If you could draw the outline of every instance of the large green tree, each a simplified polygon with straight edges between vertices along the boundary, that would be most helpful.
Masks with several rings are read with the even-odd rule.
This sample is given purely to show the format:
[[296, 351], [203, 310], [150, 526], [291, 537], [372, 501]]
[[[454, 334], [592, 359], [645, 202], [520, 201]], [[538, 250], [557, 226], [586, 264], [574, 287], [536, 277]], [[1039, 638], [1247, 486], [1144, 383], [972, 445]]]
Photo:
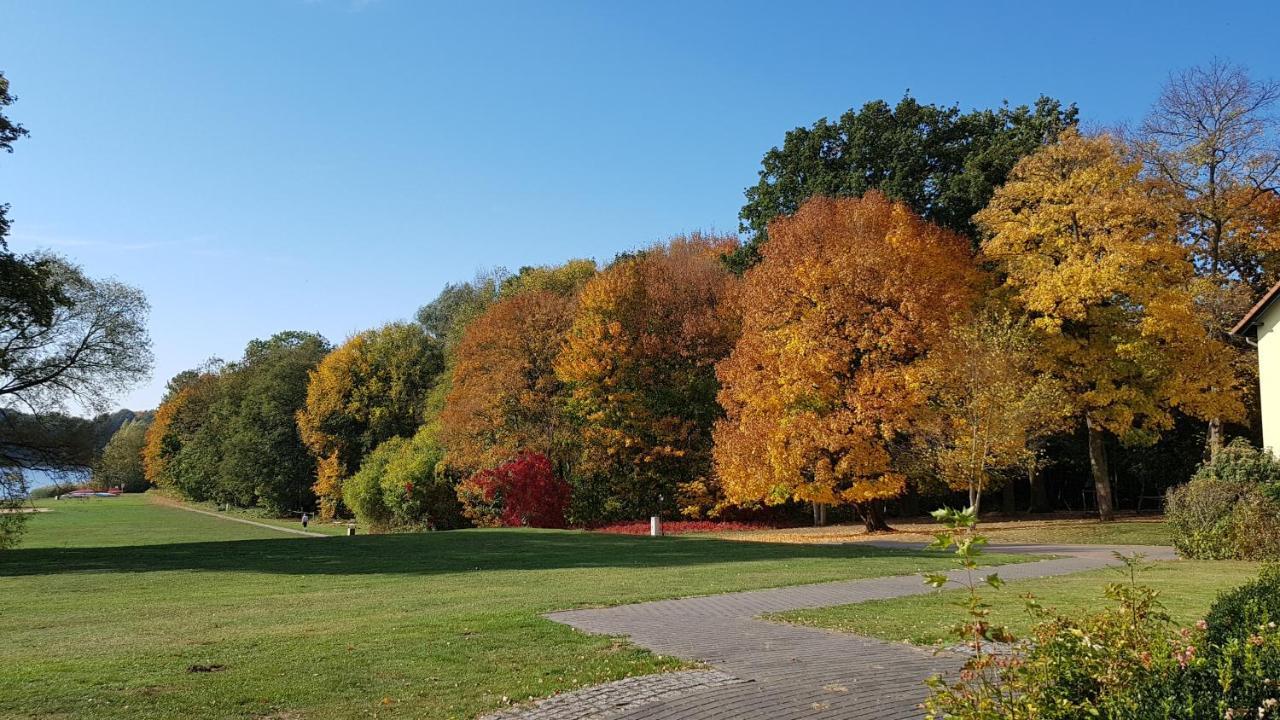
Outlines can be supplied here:
[[127, 420], [111, 437], [93, 469], [94, 485], [101, 488], [119, 487], [126, 492], [144, 492], [148, 485], [144, 471], [142, 453], [146, 437], [147, 425], [146, 421]]
[[259, 506], [277, 514], [314, 508], [315, 463], [303, 441], [294, 417], [305, 406], [310, 373], [331, 350], [327, 340], [314, 333], [288, 331], [249, 343], [242, 359], [234, 363], [217, 363], [196, 371], [186, 371], [175, 377], [150, 429], [143, 454], [148, 482], [174, 488], [191, 499], [227, 502], [242, 506]]
[[760, 261], [759, 246], [767, 241], [768, 225], [777, 217], [794, 214], [805, 201], [813, 196], [858, 197], [873, 189], [905, 204], [928, 221], [976, 239], [972, 216], [984, 207], [1019, 159], [1056, 138], [1062, 130], [1076, 123], [1077, 110], [1049, 97], [1041, 97], [1033, 105], [961, 112], [958, 107], [923, 104], [908, 95], [893, 106], [883, 100], [871, 101], [858, 110], [850, 110], [833, 123], [824, 117], [809, 127], [798, 127], [786, 134], [782, 147], [769, 150], [763, 158], [758, 183], [746, 190], [747, 202], [740, 211], [741, 229], [751, 234], [748, 242], [727, 258], [731, 267], [740, 272]]

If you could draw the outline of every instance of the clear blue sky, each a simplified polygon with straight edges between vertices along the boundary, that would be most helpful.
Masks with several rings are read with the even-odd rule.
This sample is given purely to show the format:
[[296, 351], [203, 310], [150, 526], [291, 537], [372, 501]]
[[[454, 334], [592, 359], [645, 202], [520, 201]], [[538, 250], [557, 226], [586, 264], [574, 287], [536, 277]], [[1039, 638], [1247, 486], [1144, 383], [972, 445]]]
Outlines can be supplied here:
[[157, 360], [155, 378], [121, 401], [135, 410], [156, 405], [166, 378], [211, 356], [237, 358], [247, 340], [285, 329], [316, 330], [337, 342], [362, 329], [410, 315], [445, 285], [488, 267], [552, 263], [576, 256], [602, 259], [681, 231], [736, 228], [743, 188], [754, 183], [759, 159], [787, 130], [877, 98], [897, 99], [908, 89], [921, 100], [973, 107], [1029, 102], [1042, 93], [1078, 103], [1087, 122], [1101, 126], [1142, 117], [1168, 72], [1218, 56], [1247, 65], [1259, 76], [1280, 77], [1280, 3], [1240, 2], [1217, 14], [1205, 2], [995, 3], [520, 2], [431, 4], [409, 0], [260, 0], [204, 2], [0, 1], [0, 64], [21, 100], [9, 110], [32, 131], [11, 156], [0, 156], [0, 202], [12, 203], [15, 249], [50, 248], [80, 262], [92, 275], [112, 275], [144, 289], [153, 305], [151, 327]]

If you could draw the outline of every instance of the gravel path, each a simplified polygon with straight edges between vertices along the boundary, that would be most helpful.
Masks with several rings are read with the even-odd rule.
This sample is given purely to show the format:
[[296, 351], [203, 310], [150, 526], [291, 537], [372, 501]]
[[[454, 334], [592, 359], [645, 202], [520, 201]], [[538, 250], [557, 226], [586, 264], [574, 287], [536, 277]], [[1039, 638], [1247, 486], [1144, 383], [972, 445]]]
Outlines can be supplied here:
[[[672, 680], [660, 693], [637, 677], [578, 691], [492, 716], [504, 720], [542, 720], [547, 717], [581, 720], [651, 720], [835, 718], [847, 720], [890, 720], [922, 717], [918, 706], [924, 697], [923, 681], [933, 674], [958, 668], [964, 657], [866, 637], [759, 620], [761, 614], [929, 593], [919, 576], [899, 576], [817, 584], [550, 614], [548, 618], [590, 633], [629, 636], [632, 641], [657, 653], [703, 662], [718, 673], [714, 682]], [[1050, 559], [998, 567], [1002, 579], [1011, 580], [1069, 574], [1115, 564], [1114, 552], [1141, 552], [1149, 559], [1174, 559], [1170, 548], [1151, 547], [992, 545], [990, 552], [1057, 555]], [[921, 547], [902, 543], [878, 543], [888, 547]]]
[[200, 514], [206, 515], [224, 520], [236, 522], [277, 531], [310, 537], [329, 537], [328, 535], [299, 529], [285, 527], [236, 517], [221, 513], [191, 507], [181, 503], [157, 498], [154, 501], [161, 505]]

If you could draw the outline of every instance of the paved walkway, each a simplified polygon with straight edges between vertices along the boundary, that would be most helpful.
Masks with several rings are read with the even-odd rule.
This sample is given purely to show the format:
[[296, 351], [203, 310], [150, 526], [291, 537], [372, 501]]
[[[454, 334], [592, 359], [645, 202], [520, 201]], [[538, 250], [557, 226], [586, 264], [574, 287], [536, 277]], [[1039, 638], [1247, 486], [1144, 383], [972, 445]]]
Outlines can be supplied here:
[[[922, 717], [918, 706], [924, 696], [923, 680], [934, 674], [960, 667], [962, 656], [854, 635], [758, 620], [762, 614], [929, 593], [918, 575], [827, 583], [604, 608], [553, 613], [547, 617], [590, 633], [629, 636], [632, 641], [657, 653], [706, 663], [714, 670], [741, 682], [721, 682], [660, 695], [616, 693], [603, 686], [556, 698], [558, 712], [545, 715], [543, 704], [500, 715], [504, 718], [574, 717], [583, 720], [699, 720], [820, 718], [850, 720], [891, 720]], [[1117, 563], [1112, 552], [1142, 552], [1149, 559], [1173, 559], [1171, 548], [1091, 546], [1005, 546], [991, 546], [990, 551], [1058, 555], [1053, 559], [1003, 566], [996, 571], [1006, 580], [1052, 576], [1089, 570]], [[603, 691], [611, 699], [607, 707], [574, 704], [575, 696], [593, 696], [598, 701]], [[920, 547], [906, 544], [880, 543], [892, 547]]]

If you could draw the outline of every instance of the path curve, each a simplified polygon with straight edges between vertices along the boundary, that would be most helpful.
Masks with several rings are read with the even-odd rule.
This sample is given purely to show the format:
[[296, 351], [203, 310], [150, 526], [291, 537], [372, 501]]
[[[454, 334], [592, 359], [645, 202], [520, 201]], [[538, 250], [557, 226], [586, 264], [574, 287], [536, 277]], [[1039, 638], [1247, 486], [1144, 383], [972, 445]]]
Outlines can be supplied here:
[[205, 515], [228, 521], [236, 522], [277, 531], [310, 537], [329, 537], [328, 535], [304, 530], [284, 527], [231, 516], [225, 514], [192, 507], [179, 502], [160, 497], [153, 497], [153, 501], [160, 505]]
[[[920, 718], [925, 678], [960, 667], [963, 656], [845, 633], [758, 620], [762, 614], [930, 593], [919, 575], [911, 575], [825, 583], [602, 608], [551, 613], [546, 617], [589, 633], [630, 636], [631, 641], [654, 652], [703, 663], [742, 682], [695, 689], [672, 697], [619, 703], [607, 710], [573, 716], [585, 720], [698, 720], [814, 718], [848, 720], [892, 720]], [[996, 568], [1002, 579], [1015, 580], [1069, 574], [1117, 564], [1114, 554], [1138, 552], [1153, 560], [1177, 558], [1171, 548], [1147, 546], [993, 545], [988, 548], [993, 553], [1051, 554], [1059, 557]], [[545, 718], [536, 704], [523, 713], [504, 712], [503, 718]], [[902, 543], [876, 543], [880, 546], [919, 549], [923, 545]]]

